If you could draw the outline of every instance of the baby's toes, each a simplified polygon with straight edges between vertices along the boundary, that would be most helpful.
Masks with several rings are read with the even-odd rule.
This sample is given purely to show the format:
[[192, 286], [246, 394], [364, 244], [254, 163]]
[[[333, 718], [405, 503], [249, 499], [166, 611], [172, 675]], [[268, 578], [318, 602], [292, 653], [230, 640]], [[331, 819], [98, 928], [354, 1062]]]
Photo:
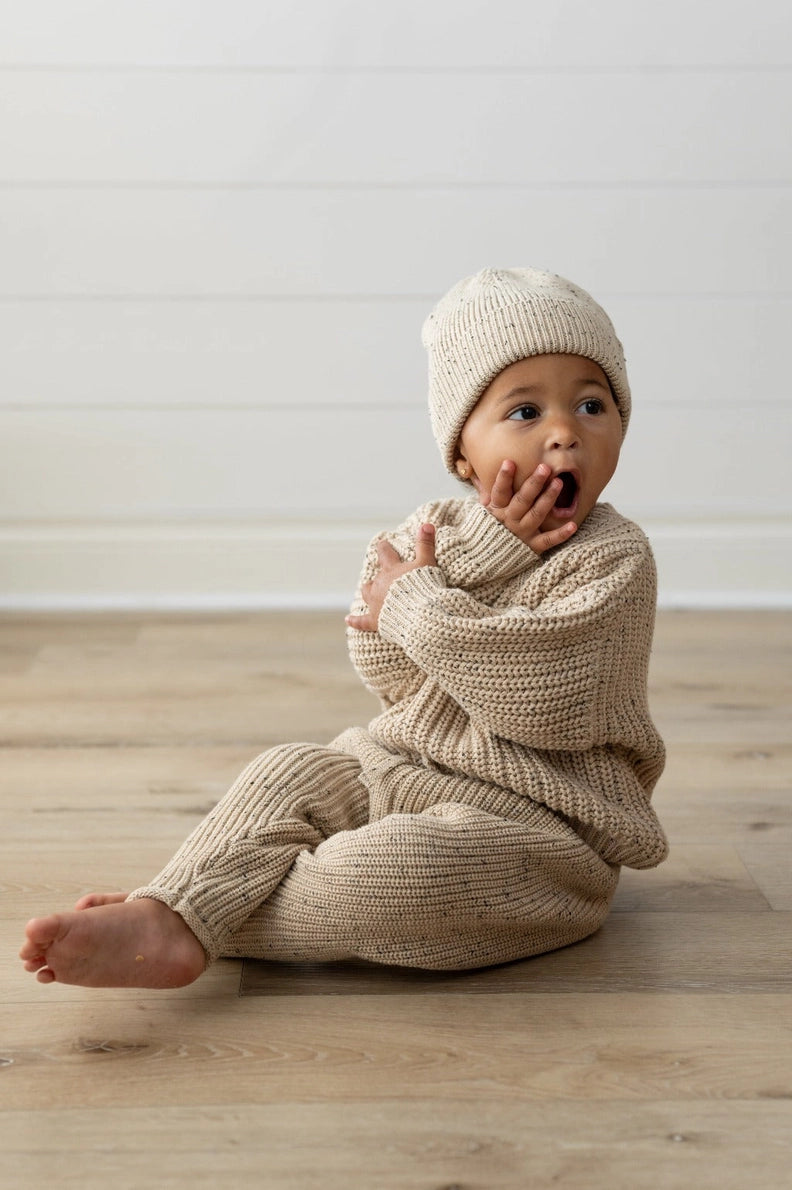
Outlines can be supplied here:
[[45, 966], [47, 961], [45, 952], [46, 948], [38, 944], [34, 944], [28, 939], [19, 951], [19, 957], [23, 962], [25, 969], [30, 972], [35, 972]]
[[128, 894], [123, 892], [109, 893], [94, 893], [87, 894], [79, 899], [74, 907], [76, 911], [79, 911], [104, 905], [124, 902], [127, 898]]
[[32, 963], [40, 960], [40, 966], [45, 960], [45, 953], [46, 948], [39, 943], [34, 943], [28, 937], [19, 952], [19, 958], [26, 963]]
[[57, 916], [52, 916], [45, 918], [31, 919], [25, 927], [25, 940], [18, 956], [24, 961], [34, 962], [40, 960], [43, 964], [48, 950], [57, 939], [59, 923]]

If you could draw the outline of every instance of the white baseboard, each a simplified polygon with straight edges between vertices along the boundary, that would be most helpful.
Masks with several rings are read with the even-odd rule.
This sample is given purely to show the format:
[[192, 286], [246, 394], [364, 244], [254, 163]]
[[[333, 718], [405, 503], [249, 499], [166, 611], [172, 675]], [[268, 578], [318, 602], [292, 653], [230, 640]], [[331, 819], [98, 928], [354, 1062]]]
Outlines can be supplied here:
[[0, 528], [0, 608], [34, 610], [315, 608], [348, 606], [356, 584], [363, 552], [377, 525], [288, 523], [244, 522], [73, 524]]
[[[373, 523], [335, 522], [331, 523], [217, 522], [196, 523], [0, 525], [0, 608], [7, 610], [206, 610], [342, 608], [348, 605], [356, 583], [365, 542], [382, 526]], [[745, 525], [644, 523], [656, 552], [660, 581], [661, 608], [792, 608], [792, 524], [759, 522]]]
[[787, 520], [758, 519], [753, 523], [716, 523], [703, 521], [689, 524], [641, 522], [652, 542], [658, 568], [658, 601], [661, 608], [736, 608], [779, 609], [792, 608], [792, 524]]

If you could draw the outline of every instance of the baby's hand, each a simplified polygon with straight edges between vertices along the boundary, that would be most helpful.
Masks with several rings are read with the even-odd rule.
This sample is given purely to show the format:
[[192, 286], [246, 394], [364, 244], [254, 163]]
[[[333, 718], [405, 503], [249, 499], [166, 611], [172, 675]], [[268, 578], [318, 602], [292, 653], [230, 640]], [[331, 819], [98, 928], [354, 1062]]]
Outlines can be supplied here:
[[511, 460], [504, 460], [490, 492], [482, 489], [479, 494], [481, 502], [493, 516], [537, 554], [541, 554], [569, 539], [577, 530], [577, 525], [571, 521], [556, 529], [542, 532], [540, 527], [552, 511], [563, 485], [557, 477], [547, 484], [551, 471], [545, 464], [540, 464], [515, 492], [514, 485], [516, 466]]
[[369, 609], [367, 614], [357, 616], [351, 615], [346, 616], [346, 624], [359, 631], [376, 632], [381, 609], [391, 584], [398, 577], [420, 567], [437, 565], [434, 545], [435, 533], [433, 524], [425, 524], [420, 527], [416, 539], [416, 557], [414, 562], [404, 562], [393, 546], [387, 541], [380, 541], [377, 546], [377, 554], [380, 568], [372, 581], [361, 586], [361, 594]]

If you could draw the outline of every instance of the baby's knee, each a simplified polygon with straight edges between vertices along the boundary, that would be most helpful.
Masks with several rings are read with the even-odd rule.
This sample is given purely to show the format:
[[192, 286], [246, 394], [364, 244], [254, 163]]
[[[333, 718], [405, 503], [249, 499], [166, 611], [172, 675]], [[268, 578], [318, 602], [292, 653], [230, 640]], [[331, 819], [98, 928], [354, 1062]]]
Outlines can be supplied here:
[[359, 765], [355, 758], [333, 749], [310, 743], [295, 743], [274, 746], [261, 753], [252, 761], [243, 775], [249, 784], [265, 784], [274, 789], [329, 790], [357, 779]]

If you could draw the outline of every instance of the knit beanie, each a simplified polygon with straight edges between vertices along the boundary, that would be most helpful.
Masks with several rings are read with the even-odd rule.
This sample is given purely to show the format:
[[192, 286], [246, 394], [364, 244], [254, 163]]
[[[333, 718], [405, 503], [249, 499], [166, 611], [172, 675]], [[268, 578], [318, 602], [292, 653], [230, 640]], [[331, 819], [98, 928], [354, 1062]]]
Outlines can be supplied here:
[[429, 356], [429, 404], [433, 431], [447, 469], [454, 475], [455, 451], [462, 428], [482, 393], [501, 371], [518, 360], [542, 354], [572, 354], [586, 357], [599, 364], [611, 384], [625, 434], [630, 414], [631, 400], [623, 350], [609, 317], [586, 291], [557, 275], [533, 268], [486, 269], [459, 282], [442, 298], [424, 324], [421, 338]]

